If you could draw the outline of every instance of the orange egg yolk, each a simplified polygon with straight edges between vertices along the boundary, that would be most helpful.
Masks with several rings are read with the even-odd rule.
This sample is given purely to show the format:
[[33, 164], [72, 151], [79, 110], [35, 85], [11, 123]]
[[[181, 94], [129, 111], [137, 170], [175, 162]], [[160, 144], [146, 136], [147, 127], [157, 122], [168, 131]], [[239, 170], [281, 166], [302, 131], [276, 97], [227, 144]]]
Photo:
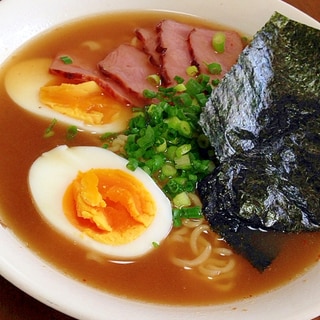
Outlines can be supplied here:
[[78, 84], [63, 83], [59, 85], [52, 85], [41, 87], [39, 97], [41, 102], [56, 111], [76, 119], [81, 120], [85, 123], [91, 125], [100, 125], [112, 123], [118, 119], [128, 120], [132, 117], [132, 113], [131, 109], [119, 103], [112, 98], [104, 94], [103, 90], [93, 81], [89, 81]]
[[80, 230], [92, 238], [100, 242], [111, 245], [117, 245], [129, 243], [139, 237], [148, 227], [152, 222], [155, 216], [156, 206], [155, 202], [151, 194], [137, 178], [119, 169], [92, 169], [85, 172], [79, 172], [76, 178], [67, 189], [64, 198], [64, 210], [65, 214], [71, 223]]

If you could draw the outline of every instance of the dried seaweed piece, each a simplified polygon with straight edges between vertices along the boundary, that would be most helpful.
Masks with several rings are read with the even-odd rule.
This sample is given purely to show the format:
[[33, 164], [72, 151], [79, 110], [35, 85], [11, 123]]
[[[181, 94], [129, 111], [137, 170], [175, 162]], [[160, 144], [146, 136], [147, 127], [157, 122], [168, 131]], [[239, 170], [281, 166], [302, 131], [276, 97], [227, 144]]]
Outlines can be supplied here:
[[[270, 244], [271, 250], [267, 252], [257, 246], [258, 242], [269, 242], [266, 232], [272, 230], [272, 234], [282, 232], [314, 231], [320, 229], [320, 180], [317, 173], [320, 163], [320, 31], [289, 19], [276, 12], [267, 23], [255, 36], [251, 43], [240, 56], [238, 62], [225, 77], [218, 88], [214, 91], [200, 118], [200, 123], [215, 149], [221, 165], [209, 176], [199, 183], [198, 189], [203, 205], [204, 214], [214, 230], [222, 234], [235, 250], [244, 255], [258, 270], [263, 270], [275, 258], [280, 247], [272, 240]], [[255, 230], [255, 237], [261, 241], [252, 241], [247, 235], [248, 230]]]
[[224, 78], [220, 85], [213, 93], [208, 105], [204, 110], [201, 116], [200, 123], [207, 134], [221, 161], [239, 151], [243, 152], [251, 149], [262, 142], [256, 140], [264, 135], [267, 140], [278, 131], [283, 131], [287, 123], [282, 123], [280, 129], [277, 122], [290, 121], [285, 118], [278, 118], [278, 114], [285, 116], [285, 110], [280, 110], [277, 101], [294, 98], [298, 103], [308, 100], [314, 100], [319, 102], [320, 88], [320, 31], [289, 19], [276, 12], [262, 29], [256, 34], [251, 43], [242, 53], [239, 57], [238, 62]]

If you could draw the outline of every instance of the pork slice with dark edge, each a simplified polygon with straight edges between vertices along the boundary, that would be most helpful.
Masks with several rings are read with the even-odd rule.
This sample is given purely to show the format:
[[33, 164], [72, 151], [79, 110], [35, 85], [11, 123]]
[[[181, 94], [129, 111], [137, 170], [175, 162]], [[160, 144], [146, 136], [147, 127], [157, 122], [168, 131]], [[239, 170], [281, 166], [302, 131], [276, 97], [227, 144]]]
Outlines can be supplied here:
[[[188, 38], [192, 60], [197, 63], [200, 73], [211, 75], [211, 79], [221, 79], [231, 68], [237, 61], [238, 58], [243, 49], [243, 44], [240, 35], [234, 31], [218, 31], [201, 28], [194, 28], [190, 33]], [[222, 34], [225, 38], [223, 52], [217, 52], [212, 44], [214, 36], [218, 34]], [[220, 65], [222, 71], [211, 73], [210, 70], [209, 65], [214, 63]]]
[[141, 41], [143, 50], [149, 57], [151, 63], [157, 67], [160, 67], [161, 64], [160, 59], [160, 55], [158, 47], [158, 35], [155, 28], [139, 28], [135, 30], [136, 37]]
[[72, 81], [78, 83], [89, 81], [94, 81], [102, 88], [112, 97], [121, 103], [125, 105], [140, 106], [142, 103], [141, 99], [132, 94], [124, 87], [113, 80], [106, 77], [100, 72], [95, 63], [94, 65], [90, 64], [91, 59], [85, 60], [81, 59], [75, 54], [66, 54], [58, 54], [53, 60], [49, 69], [50, 73], [54, 74], [61, 77]]
[[141, 50], [128, 44], [122, 44], [108, 54], [102, 61], [98, 63], [99, 70], [107, 77], [122, 85], [128, 91], [142, 101], [147, 102], [143, 95], [144, 89], [155, 90], [155, 86], [147, 80], [149, 76], [158, 74], [158, 68], [151, 64], [149, 60], [148, 55]]
[[165, 85], [170, 85], [175, 84], [174, 78], [177, 76], [181, 77], [187, 80], [189, 77], [187, 74], [186, 70], [192, 63], [192, 59], [189, 48], [188, 37], [193, 28], [192, 26], [171, 20], [167, 19], [160, 22], [157, 27], [159, 39], [158, 49], [160, 53], [161, 69], [161, 74]]
[[261, 271], [265, 270], [277, 256], [283, 241], [288, 233], [320, 231], [320, 177], [318, 173], [320, 160], [320, 31], [287, 18], [276, 12], [265, 25], [254, 37], [250, 44], [240, 56], [237, 63], [225, 76], [218, 87], [214, 90], [200, 117], [200, 124], [210, 140], [220, 163], [214, 172], [198, 183], [197, 189], [203, 205], [203, 212], [212, 229], [224, 237], [235, 250], [249, 260], [254, 267]]

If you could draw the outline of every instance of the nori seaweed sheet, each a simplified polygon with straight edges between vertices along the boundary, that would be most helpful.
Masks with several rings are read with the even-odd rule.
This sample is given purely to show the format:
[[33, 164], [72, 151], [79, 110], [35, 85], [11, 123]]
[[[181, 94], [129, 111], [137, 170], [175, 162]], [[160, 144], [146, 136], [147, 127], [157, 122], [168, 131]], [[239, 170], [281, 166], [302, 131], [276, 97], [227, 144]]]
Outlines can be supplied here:
[[245, 257], [259, 270], [264, 270], [278, 254], [284, 233], [320, 230], [320, 177], [318, 173], [320, 166], [320, 31], [287, 18], [276, 11], [268, 22], [255, 36], [239, 57], [238, 61], [213, 92], [200, 117], [200, 124], [212, 144], [220, 164], [214, 172], [198, 183], [198, 192], [203, 204], [203, 213], [214, 231], [219, 232], [234, 249]]

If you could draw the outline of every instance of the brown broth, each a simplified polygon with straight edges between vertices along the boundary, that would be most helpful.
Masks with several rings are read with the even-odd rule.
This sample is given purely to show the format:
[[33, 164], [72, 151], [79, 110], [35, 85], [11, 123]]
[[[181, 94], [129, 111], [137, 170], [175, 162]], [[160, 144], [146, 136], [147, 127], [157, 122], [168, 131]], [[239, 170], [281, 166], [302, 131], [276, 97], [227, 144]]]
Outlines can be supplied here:
[[[43, 138], [43, 133], [51, 121], [40, 118], [25, 111], [14, 104], [7, 95], [4, 86], [4, 74], [6, 69], [21, 60], [37, 57], [53, 57], [61, 50], [75, 49], [84, 40], [100, 41], [104, 48], [96, 53], [95, 58], [99, 60], [112, 48], [125, 41], [130, 41], [133, 36], [132, 31], [137, 27], [153, 25], [164, 17], [173, 17], [178, 20], [200, 25], [206, 24], [190, 17], [184, 17], [167, 13], [141, 13], [119, 14], [111, 16], [103, 16], [58, 27], [48, 33], [42, 35], [14, 54], [3, 69], [0, 80], [0, 144], [1, 148], [0, 167], [0, 201], [2, 208], [0, 221], [14, 231], [20, 239], [39, 255], [65, 273], [87, 284], [112, 293], [134, 299], [158, 303], [189, 305], [215, 304], [249, 297], [270, 290], [283, 284], [303, 273], [306, 269], [319, 260], [320, 250], [320, 233], [293, 235], [289, 236], [284, 249], [268, 270], [261, 274], [240, 256], [236, 258], [239, 266], [236, 285], [232, 292], [222, 293], [215, 291], [210, 281], [205, 281], [193, 276], [192, 272], [175, 267], [168, 259], [168, 248], [166, 243], [146, 256], [132, 263], [124, 264], [108, 261], [104, 258], [102, 262], [87, 258], [88, 252], [69, 241], [65, 237], [49, 227], [36, 211], [30, 197], [27, 180], [28, 171], [33, 161], [44, 152], [60, 144], [77, 145], [102, 145], [97, 136], [84, 133], [79, 133], [73, 141], [65, 140], [66, 126], [58, 124], [55, 128], [55, 135], [47, 139]], [[113, 30], [117, 30], [117, 37], [113, 35]]]

